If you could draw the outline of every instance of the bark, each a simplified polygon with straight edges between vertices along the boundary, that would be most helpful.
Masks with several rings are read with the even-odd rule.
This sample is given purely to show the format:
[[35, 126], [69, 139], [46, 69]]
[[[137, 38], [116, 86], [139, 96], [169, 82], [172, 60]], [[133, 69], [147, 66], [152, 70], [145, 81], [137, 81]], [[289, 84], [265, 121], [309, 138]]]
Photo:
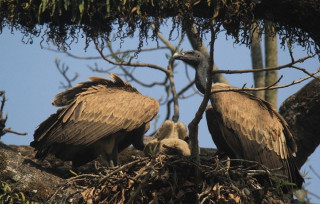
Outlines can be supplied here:
[[[260, 30], [259, 25], [254, 24], [252, 28], [251, 33], [252, 38], [251, 39], [251, 47], [250, 52], [251, 50], [252, 69], [258, 69], [263, 68], [263, 64], [261, 46], [261, 39], [259, 35]], [[256, 72], [254, 73], [253, 74], [255, 87], [257, 88], [260, 87], [264, 87], [265, 85], [265, 73], [263, 72]], [[262, 99], [265, 99], [265, 92], [263, 89], [262, 91], [258, 91], [254, 92], [254, 95]]]
[[295, 94], [286, 99], [281, 106], [279, 112], [285, 119], [289, 125], [291, 131], [297, 143], [298, 149], [296, 156], [296, 162], [299, 168], [301, 168], [311, 154], [313, 153], [320, 143], [320, 131], [319, 127], [320, 115], [320, 80], [314, 79], [306, 85]]
[[[274, 35], [275, 31], [273, 22], [267, 21], [265, 23], [266, 27], [265, 28], [265, 60], [266, 68], [271, 67], [276, 67], [278, 63], [277, 56], [277, 42], [276, 35]], [[274, 85], [278, 78], [278, 72], [279, 71], [275, 70], [274, 71], [270, 71], [266, 72], [265, 81], [265, 85], [266, 87]], [[273, 89], [275, 90], [266, 90], [265, 93], [265, 100], [274, 105], [274, 107], [277, 107], [277, 89]]]

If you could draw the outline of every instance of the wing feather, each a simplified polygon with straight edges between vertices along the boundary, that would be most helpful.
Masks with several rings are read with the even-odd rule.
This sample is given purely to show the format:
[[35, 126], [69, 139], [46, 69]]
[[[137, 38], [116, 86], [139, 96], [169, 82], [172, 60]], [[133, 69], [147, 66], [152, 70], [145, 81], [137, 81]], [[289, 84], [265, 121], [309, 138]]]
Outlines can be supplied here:
[[55, 143], [62, 143], [74, 145], [83, 145], [87, 146], [107, 136], [115, 133], [121, 131], [129, 132], [149, 122], [157, 114], [159, 107], [158, 101], [154, 99], [142, 95], [138, 92], [132, 92], [116, 88], [110, 88], [103, 85], [97, 85], [92, 87], [88, 87], [86, 91], [79, 93], [74, 101], [67, 106], [64, 110], [60, 112], [59, 118], [62, 122], [55, 122], [46, 133], [39, 137], [40, 138], [46, 137], [45, 147]]
[[[275, 152], [283, 159], [287, 159], [289, 153], [286, 142], [286, 137], [292, 136], [290, 133], [289, 136], [284, 126], [283, 121], [272, 107], [261, 100], [255, 98], [248, 94], [240, 92], [218, 92], [211, 95], [211, 100], [217, 110], [221, 115], [225, 126], [234, 131], [238, 141], [243, 141], [243, 148], [248, 148], [245, 140], [255, 141], [263, 147]], [[212, 90], [222, 89], [220, 88], [227, 88], [218, 84], [214, 84]]]

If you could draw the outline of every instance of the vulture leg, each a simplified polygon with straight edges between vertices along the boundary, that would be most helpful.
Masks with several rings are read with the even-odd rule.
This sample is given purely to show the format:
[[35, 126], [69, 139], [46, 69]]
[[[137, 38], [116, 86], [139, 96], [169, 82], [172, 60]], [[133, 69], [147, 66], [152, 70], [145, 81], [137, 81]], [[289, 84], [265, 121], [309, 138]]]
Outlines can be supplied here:
[[102, 164], [105, 166], [114, 167], [118, 165], [118, 148], [116, 144], [113, 148], [113, 149], [111, 153], [112, 154], [108, 154], [108, 152], [105, 156], [105, 159]]
[[97, 142], [95, 148], [97, 158], [98, 156], [98, 161], [104, 166], [113, 167], [117, 165], [118, 163], [118, 149], [116, 141], [116, 138], [120, 135], [114, 135], [112, 136], [106, 137], [106, 138], [102, 140]]

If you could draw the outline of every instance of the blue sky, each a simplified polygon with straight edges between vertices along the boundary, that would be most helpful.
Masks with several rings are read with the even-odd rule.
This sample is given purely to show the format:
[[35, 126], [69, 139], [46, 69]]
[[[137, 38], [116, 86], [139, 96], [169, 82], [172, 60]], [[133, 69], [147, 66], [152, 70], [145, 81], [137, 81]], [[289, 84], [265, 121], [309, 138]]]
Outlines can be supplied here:
[[[57, 58], [70, 67], [70, 73], [71, 77], [75, 71], [80, 74], [77, 82], [84, 81], [90, 76], [106, 76], [106, 74], [93, 73], [88, 69], [88, 65], [92, 66], [96, 63], [103, 68], [113, 67], [103, 60], [80, 60], [68, 57], [65, 54], [53, 52], [46, 49], [41, 49], [39, 38], [34, 38], [33, 44], [26, 44], [22, 42], [22, 34], [16, 30], [12, 35], [8, 29], [4, 29], [0, 37], [0, 90], [5, 90], [7, 99], [3, 113], [8, 113], [8, 117], [7, 126], [18, 132], [27, 132], [28, 136], [20, 136], [9, 134], [2, 137], [0, 140], [7, 144], [27, 145], [33, 140], [33, 133], [37, 126], [57, 109], [50, 104], [56, 94], [62, 91], [59, 84], [63, 79], [56, 69], [54, 62], [55, 58]], [[231, 39], [226, 41], [225, 34], [220, 34], [216, 43], [215, 50], [215, 62], [220, 69], [247, 69], [251, 68], [251, 61], [249, 49], [246, 47], [233, 44]], [[311, 179], [306, 181], [307, 188], [314, 193], [320, 194], [318, 189], [320, 189], [320, 181], [309, 169], [309, 164], [320, 174], [319, 157], [320, 150], [318, 148], [309, 159], [309, 161], [304, 165], [303, 170], [307, 170]], [[196, 95], [194, 97], [180, 101], [180, 120], [186, 124], [191, 121], [203, 96]], [[156, 52], [142, 53], [137, 60], [141, 62], [147, 62], [159, 65], [165, 68], [167, 67], [167, 60], [163, 52]], [[73, 54], [85, 57], [99, 55], [92, 45], [85, 51], [84, 40], [80, 39], [77, 44], [72, 44], [70, 52]], [[204, 118], [200, 123], [199, 132], [199, 141], [201, 147], [215, 147], [206, 126], [206, 122]], [[253, 80], [251, 74], [242, 74], [240, 75], [226, 75], [226, 77], [233, 86], [241, 87], [245, 83], [247, 83], [247, 87], [251, 87]], [[137, 76], [141, 76], [148, 81], [159, 80], [164, 77], [163, 73], [145, 68], [138, 68], [136, 72]], [[279, 84], [284, 84], [305, 76], [302, 72], [290, 69], [286, 69], [279, 72], [279, 75], [285, 75]], [[278, 90], [278, 107], [288, 97], [301, 88], [305, 83]], [[179, 63], [175, 71], [175, 81], [178, 90], [182, 88], [187, 82], [185, 78], [185, 69], [183, 64]], [[149, 89], [133, 84], [142, 94], [151, 96], [157, 99], [164, 97], [162, 88], [160, 87]], [[278, 56], [278, 61], [279, 65], [290, 62], [290, 57], [288, 51], [279, 47]], [[312, 72], [319, 68], [319, 60], [316, 58], [299, 65]], [[135, 49], [137, 46], [137, 38], [126, 40], [121, 49]], [[295, 46], [294, 55], [296, 59], [307, 55], [306, 51], [299, 46]], [[187, 50], [191, 48], [187, 40], [182, 43], [182, 49]], [[164, 117], [164, 107], [160, 107], [160, 123]], [[115, 50], [120, 49], [120, 43], [117, 41], [113, 43]], [[148, 46], [151, 47], [157, 46], [155, 42], [148, 40]], [[42, 46], [54, 48], [54, 46], [43, 43]], [[188, 69], [191, 77], [194, 73], [192, 69]], [[320, 202], [313, 197], [312, 202]], [[167, 37], [168, 32], [162, 34]], [[178, 42], [172, 42], [174, 45]]]

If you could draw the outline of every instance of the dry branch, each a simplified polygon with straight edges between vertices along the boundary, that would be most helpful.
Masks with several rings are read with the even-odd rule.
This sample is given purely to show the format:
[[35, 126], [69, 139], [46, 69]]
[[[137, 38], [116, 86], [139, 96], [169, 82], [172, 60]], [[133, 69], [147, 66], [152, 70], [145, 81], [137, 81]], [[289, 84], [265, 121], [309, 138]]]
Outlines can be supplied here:
[[294, 61], [287, 64], [274, 67], [263, 68], [259, 69], [252, 69], [234, 70], [213, 70], [212, 73], [213, 75], [217, 73], [234, 74], [251, 73], [266, 71], [279, 70], [286, 68], [288, 68], [292, 67], [301, 71], [302, 71], [310, 76], [314, 76], [312, 74], [307, 71], [307, 70], [302, 68], [298, 68], [294, 67], [294, 64], [301, 63], [310, 58], [312, 58], [316, 55], [310, 55], [305, 57], [304, 57]]
[[4, 118], [3, 113], [3, 111], [5, 103], [6, 102], [5, 91], [0, 91], [0, 97], [2, 97], [0, 108], [0, 138], [7, 133], [12, 133], [18, 135], [27, 135], [27, 133], [26, 132], [22, 133], [15, 131], [10, 128], [5, 128], [6, 126], [6, 122], [8, 118], [8, 116], [7, 114]]
[[[269, 90], [283, 88], [285, 88], [293, 85], [298, 84], [306, 80], [311, 78], [312, 77], [316, 79], [314, 80], [319, 80], [319, 76], [314, 76], [320, 72], [320, 69], [317, 70], [317, 71], [310, 74], [311, 75], [303, 78], [301, 78], [299, 79], [283, 85], [276, 85], [278, 86], [273, 85], [269, 87], [251, 88], [245, 88], [245, 84], [242, 88], [234, 88], [224, 89], [212, 91], [212, 93], [222, 92], [229, 91], [252, 91]], [[282, 77], [281, 77], [276, 81], [278, 82]]]
[[165, 73], [165, 74], [169, 74], [168, 70], [164, 68], [157, 65], [152, 64], [148, 63], [141, 63], [127, 62], [117, 62], [113, 61], [106, 57], [105, 56], [103, 53], [103, 49], [105, 48], [99, 48], [99, 45], [97, 41], [95, 40], [94, 42], [96, 49], [99, 53], [102, 58], [106, 61], [114, 65], [128, 66], [137, 67], [147, 67], [161, 71]]

